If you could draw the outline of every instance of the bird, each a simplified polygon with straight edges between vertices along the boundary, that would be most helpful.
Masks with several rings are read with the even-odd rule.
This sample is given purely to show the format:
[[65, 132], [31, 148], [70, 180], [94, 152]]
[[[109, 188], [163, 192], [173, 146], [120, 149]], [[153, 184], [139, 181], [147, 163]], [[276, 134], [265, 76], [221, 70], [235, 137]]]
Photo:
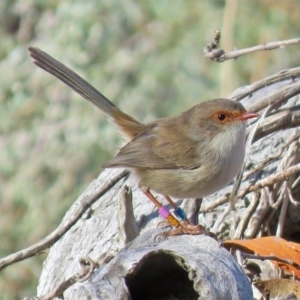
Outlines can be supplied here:
[[[221, 189], [230, 183], [239, 172], [243, 164], [245, 155], [246, 127], [246, 121], [259, 115], [255, 112], [248, 112], [240, 102], [222, 98], [203, 101], [189, 109], [176, 116], [166, 117], [144, 124], [122, 111], [101, 93], [73, 71], [47, 53], [36, 47], [28, 47], [29, 52], [34, 64], [56, 77], [67, 85], [106, 114], [114, 122], [125, 139], [126, 143], [113, 158], [104, 164], [104, 168], [128, 168], [138, 180], [138, 187], [153, 203], [158, 209], [159, 214], [174, 227], [168, 235], [189, 234], [211, 234], [204, 226], [191, 224], [187, 219], [185, 212], [175, 204], [172, 198], [198, 198], [207, 196]], [[174, 210], [173, 214], [156, 199], [153, 192], [163, 195]]]

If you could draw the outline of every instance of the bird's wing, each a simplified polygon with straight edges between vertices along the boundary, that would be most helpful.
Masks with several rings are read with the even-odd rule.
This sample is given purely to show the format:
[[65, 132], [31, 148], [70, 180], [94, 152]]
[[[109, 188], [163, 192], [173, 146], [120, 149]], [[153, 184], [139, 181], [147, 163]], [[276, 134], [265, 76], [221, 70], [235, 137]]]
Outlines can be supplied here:
[[[130, 142], [124, 146], [114, 158], [106, 163], [103, 167], [138, 167], [150, 169], [193, 169], [199, 167], [199, 159], [196, 155], [197, 144], [196, 141], [181, 139], [177, 138], [182, 136], [179, 131], [180, 129], [172, 119], [168, 122], [164, 122], [164, 128], [161, 128], [162, 125], [158, 123], [153, 123], [146, 126], [145, 129]], [[172, 130], [166, 130], [167, 128], [172, 128]]]

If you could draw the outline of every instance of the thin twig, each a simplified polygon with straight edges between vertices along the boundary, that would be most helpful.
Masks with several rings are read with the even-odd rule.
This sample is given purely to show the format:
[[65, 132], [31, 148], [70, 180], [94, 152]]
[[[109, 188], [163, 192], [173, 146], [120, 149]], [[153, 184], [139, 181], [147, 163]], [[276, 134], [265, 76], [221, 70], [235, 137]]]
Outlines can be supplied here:
[[270, 207], [267, 193], [266, 188], [262, 188], [264, 189], [261, 189], [260, 197], [257, 208], [251, 217], [249, 221], [249, 223], [244, 233], [244, 237], [248, 239], [253, 238], [255, 237], [262, 228], [262, 224], [264, 223], [266, 215]]
[[[277, 226], [276, 235], [278, 237], [282, 237], [283, 235], [284, 226], [286, 215], [287, 210], [289, 201], [288, 195], [285, 193], [284, 192], [283, 202], [281, 208], [279, 217]], [[286, 183], [287, 185], [287, 182]]]
[[209, 203], [211, 204], [204, 206], [201, 207], [200, 212], [203, 213], [209, 212], [214, 210], [215, 208], [224, 204], [228, 202], [230, 195], [230, 193], [226, 193], [228, 194], [223, 195], [215, 200]]
[[298, 44], [300, 43], [300, 38], [289, 39], [291, 40], [277, 41], [271, 42], [264, 44], [258, 45], [244, 49], [236, 50], [227, 53], [222, 49], [216, 49], [216, 47], [212, 47], [210, 52], [208, 47], [206, 47], [204, 51], [206, 57], [212, 60], [213, 61], [219, 62], [223, 62], [230, 59], [235, 59], [243, 55], [245, 55], [249, 53], [260, 51], [272, 50], [285, 47], [286, 46]]
[[239, 197], [243, 197], [250, 192], [253, 192], [259, 190], [264, 187], [271, 186], [277, 182], [282, 181], [300, 171], [300, 163], [297, 164], [292, 166], [285, 169], [281, 171], [279, 171], [265, 178], [260, 180], [255, 184], [251, 184], [246, 188], [239, 193]]
[[[300, 163], [297, 164], [292, 166], [284, 170], [280, 171], [277, 172], [268, 176], [263, 179], [259, 180], [256, 184], [251, 184], [251, 183], [245, 188], [241, 190], [238, 194], [238, 198], [243, 198], [243, 197], [251, 192], [257, 191], [264, 187], [271, 186], [275, 184], [277, 182], [285, 180], [288, 177], [295, 174], [300, 171]], [[215, 208], [227, 202], [229, 198], [229, 194], [227, 194], [220, 197], [212, 203], [201, 209], [201, 212], [207, 212], [211, 211]]]
[[264, 261], [265, 260], [271, 260], [280, 262], [286, 264], [290, 265], [298, 269], [300, 269], [300, 265], [297, 263], [289, 259], [285, 259], [278, 257], [274, 255], [262, 256], [254, 254], [252, 254], [244, 252], [241, 251], [241, 255], [245, 258], [252, 259], [256, 259]]
[[256, 209], [259, 202], [260, 197], [260, 193], [256, 192], [257, 193], [253, 193], [253, 196], [250, 204], [247, 208], [245, 213], [244, 213], [242, 218], [239, 223], [238, 227], [233, 237], [233, 239], [240, 239], [243, 235], [246, 228], [249, 223], [249, 221]]
[[221, 36], [221, 34], [220, 30], [216, 29], [214, 32], [214, 37], [213, 41], [206, 45], [203, 51], [205, 55], [205, 57], [212, 59], [215, 57], [219, 57], [225, 53], [224, 50], [220, 49], [217, 48], [219, 44]]
[[292, 204], [295, 206], [300, 206], [300, 202], [295, 199], [293, 195], [292, 189], [288, 186], [287, 185], [287, 190], [290, 202]]
[[[286, 192], [287, 185], [287, 181], [284, 181], [281, 186], [279, 197], [275, 197], [273, 189], [270, 193], [269, 191], [269, 202], [270, 206], [274, 209], [276, 209], [282, 204], [284, 197], [284, 196]], [[275, 202], [274, 203], [274, 198], [277, 198], [277, 201]]]

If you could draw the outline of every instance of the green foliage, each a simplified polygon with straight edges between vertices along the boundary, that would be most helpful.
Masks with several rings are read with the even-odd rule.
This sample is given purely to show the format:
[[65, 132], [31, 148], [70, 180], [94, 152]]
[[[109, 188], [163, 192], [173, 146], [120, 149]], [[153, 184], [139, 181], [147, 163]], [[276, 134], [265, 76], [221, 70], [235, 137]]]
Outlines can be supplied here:
[[[63, 62], [81, 75], [125, 111], [145, 123], [159, 117], [176, 114], [205, 99], [226, 96], [221, 94], [221, 84], [233, 89], [283, 69], [299, 65], [299, 47], [295, 46], [270, 52], [252, 54], [234, 61], [217, 64], [204, 59], [202, 52], [203, 47], [212, 40], [214, 28], [222, 29], [228, 20], [223, 20], [224, 12], [229, 9], [230, 2], [220, 1], [196, 1], [170, 0], [142, 1], [92, 0], [84, 1], [2, 0], [0, 4], [0, 103], [0, 187], [1, 197], [0, 208], [1, 214], [0, 223], [1, 257], [30, 245], [43, 237], [57, 226], [68, 208], [87, 186], [101, 171], [101, 164], [113, 156], [120, 143], [115, 129], [102, 113], [61, 83], [32, 64], [27, 52], [27, 46], [37, 46]], [[298, 14], [300, 3], [293, 1], [243, 1], [239, 1], [230, 33], [222, 37], [221, 44], [231, 36], [233, 43], [232, 47], [243, 48], [270, 41], [296, 37], [298, 33]], [[34, 295], [43, 259], [35, 258], [0, 272], [0, 299], [17, 299], [22, 296]], [[229, 76], [220, 76], [221, 70], [231, 64], [234, 72]]]

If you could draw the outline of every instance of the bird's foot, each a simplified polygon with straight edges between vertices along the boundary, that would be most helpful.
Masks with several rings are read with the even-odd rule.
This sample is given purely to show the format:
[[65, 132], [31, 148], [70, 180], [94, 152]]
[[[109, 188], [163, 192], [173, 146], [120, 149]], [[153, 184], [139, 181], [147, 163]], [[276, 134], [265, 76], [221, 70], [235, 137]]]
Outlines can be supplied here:
[[157, 225], [158, 228], [164, 228], [172, 226], [167, 220], [162, 220], [164, 221], [159, 222]]
[[217, 236], [213, 233], [207, 230], [204, 226], [200, 225], [194, 225], [189, 222], [186, 218], [182, 221], [182, 216], [186, 215], [185, 214], [183, 210], [179, 208], [177, 208], [177, 212], [176, 217], [180, 217], [181, 221], [180, 221], [168, 211], [165, 207], [161, 206], [159, 209], [159, 213], [171, 226], [175, 227], [174, 229], [163, 233], [163, 237], [174, 236], [183, 234], [194, 235], [201, 235], [201, 234], [209, 236], [217, 240]]
[[213, 233], [207, 230], [204, 226], [200, 225], [195, 225], [191, 224], [188, 220], [183, 220], [185, 221], [181, 222], [179, 226], [167, 232], [164, 232], [165, 237], [170, 236], [174, 236], [183, 234], [194, 235], [206, 235], [211, 237], [217, 240], [217, 236]]

